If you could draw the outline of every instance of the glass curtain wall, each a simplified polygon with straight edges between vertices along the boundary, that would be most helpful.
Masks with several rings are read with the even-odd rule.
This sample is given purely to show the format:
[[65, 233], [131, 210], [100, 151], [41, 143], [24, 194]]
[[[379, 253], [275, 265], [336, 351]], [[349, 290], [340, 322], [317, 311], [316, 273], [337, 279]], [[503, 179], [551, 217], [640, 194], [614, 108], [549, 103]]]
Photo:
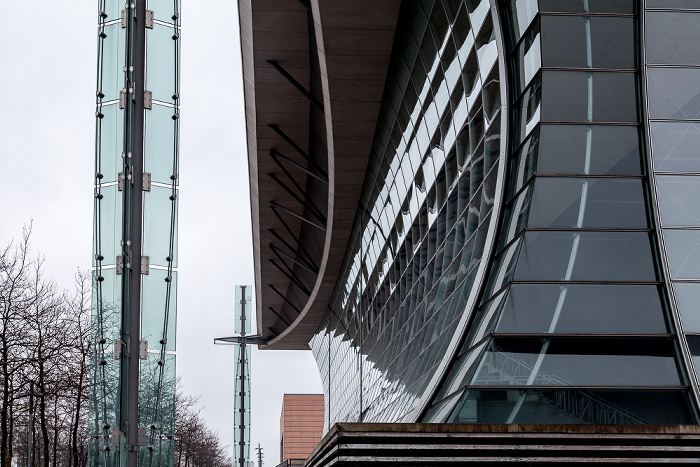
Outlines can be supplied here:
[[324, 383], [327, 427], [337, 421], [398, 421], [416, 407], [448, 349], [456, 328], [483, 279], [489, 234], [495, 227], [494, 205], [503, 171], [501, 133], [505, 124], [501, 108], [504, 85], [500, 78], [495, 19], [488, 1], [424, 1], [402, 2], [388, 78], [363, 193], [342, 270], [327, 312], [311, 344]]
[[637, 38], [638, 18], [635, 0], [598, 1], [594, 0], [511, 0], [502, 2], [505, 22], [509, 25], [513, 107], [511, 151], [507, 201], [495, 259], [481, 301], [459, 354], [422, 422], [648, 424], [674, 424], [696, 422], [689, 398], [689, 383], [674, 335], [675, 329], [665, 297], [649, 206], [649, 190], [642, 133]]
[[700, 310], [697, 305], [700, 294], [700, 163], [700, 54], [700, 1], [646, 0], [644, 32], [649, 139], [656, 192], [656, 198], [666, 259], [676, 308], [680, 317], [680, 325], [687, 344], [697, 384], [697, 369], [700, 364]]
[[[134, 23], [131, 11], [121, 2], [114, 0], [99, 0], [98, 5], [98, 59], [96, 113], [95, 186], [93, 249], [92, 342], [89, 431], [89, 466], [115, 466], [124, 464], [126, 448], [122, 425], [126, 390], [120, 376], [120, 368], [127, 360], [123, 324], [124, 271], [132, 267], [125, 259], [130, 245], [123, 241], [131, 209], [126, 194], [131, 183], [129, 172], [132, 155], [132, 135], [139, 130], [144, 133], [143, 164], [145, 173], [143, 198], [142, 251], [148, 262], [142, 261], [140, 339], [147, 349], [140, 362], [139, 425], [145, 432], [145, 444], [139, 446], [139, 465], [170, 466], [174, 461], [175, 338], [177, 271], [178, 130], [179, 126], [179, 0], [148, 0], [147, 8], [154, 21], [146, 26], [146, 59], [144, 64], [135, 64]], [[132, 83], [129, 77], [134, 65], [145, 66], [146, 83]], [[134, 85], [145, 86], [147, 96], [143, 103], [134, 103]], [[134, 128], [134, 112], [144, 112], [144, 128]]]

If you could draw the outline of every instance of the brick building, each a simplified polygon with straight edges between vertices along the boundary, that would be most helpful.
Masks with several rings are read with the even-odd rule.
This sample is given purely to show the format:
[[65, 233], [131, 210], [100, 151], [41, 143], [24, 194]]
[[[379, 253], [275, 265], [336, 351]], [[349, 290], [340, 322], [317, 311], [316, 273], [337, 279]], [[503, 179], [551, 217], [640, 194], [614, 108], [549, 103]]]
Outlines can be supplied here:
[[284, 394], [280, 423], [280, 462], [289, 461], [287, 465], [302, 465], [304, 461], [320, 441], [323, 435], [324, 419], [324, 396], [319, 394]]

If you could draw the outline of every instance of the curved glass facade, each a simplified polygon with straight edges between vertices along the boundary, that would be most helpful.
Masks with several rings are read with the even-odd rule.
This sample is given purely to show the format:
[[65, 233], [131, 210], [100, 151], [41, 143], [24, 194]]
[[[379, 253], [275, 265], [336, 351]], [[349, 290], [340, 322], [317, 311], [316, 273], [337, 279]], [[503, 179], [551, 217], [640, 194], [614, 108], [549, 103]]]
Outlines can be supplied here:
[[395, 421], [509, 423], [671, 424], [698, 423], [695, 365], [700, 364], [700, 314], [694, 308], [700, 292], [700, 204], [692, 195], [700, 186], [700, 164], [693, 149], [700, 143], [700, 5], [691, 12], [687, 2], [616, 0], [557, 0], [427, 1], [403, 2], [369, 168], [343, 270], [327, 312], [311, 344], [324, 382], [328, 425], [338, 421]]
[[423, 421], [521, 423], [669, 424], [694, 422], [687, 377], [666, 296], [648, 201], [649, 193], [641, 120], [644, 109], [639, 98], [638, 46], [635, 37], [639, 19], [634, 1], [593, 2], [512, 1], [503, 9], [511, 24], [511, 52], [514, 80], [512, 123], [517, 132], [513, 138], [508, 194], [497, 254], [481, 302], [459, 355]]
[[488, 1], [435, 1], [403, 2], [384, 96], [364, 189], [342, 271], [326, 315], [311, 345], [318, 363], [322, 373], [329, 421], [348, 420], [395, 421], [416, 407], [448, 349], [471, 296], [483, 279], [489, 240], [495, 227], [494, 204], [502, 175], [502, 97], [504, 93], [497, 42], [498, 23]]
[[[700, 311], [697, 307], [697, 298], [700, 293], [700, 269], [698, 265], [700, 250], [700, 207], [696, 196], [700, 188], [700, 159], [697, 148], [700, 140], [700, 87], [697, 83], [700, 76], [700, 2], [688, 2], [647, 0], [644, 11], [645, 71], [648, 110], [647, 119], [656, 203], [668, 276], [671, 284], [672, 303], [678, 313], [683, 347], [688, 353], [688, 366], [700, 366]], [[697, 389], [697, 372], [693, 382]]]

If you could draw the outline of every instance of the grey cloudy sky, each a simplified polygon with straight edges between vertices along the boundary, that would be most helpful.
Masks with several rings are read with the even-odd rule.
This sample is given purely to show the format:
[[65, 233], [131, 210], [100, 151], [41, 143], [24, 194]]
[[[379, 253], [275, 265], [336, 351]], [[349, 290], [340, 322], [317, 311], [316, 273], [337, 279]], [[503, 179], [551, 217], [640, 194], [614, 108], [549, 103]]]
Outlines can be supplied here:
[[[236, 2], [219, 0], [182, 0], [181, 127], [177, 372], [187, 393], [201, 396], [202, 415], [219, 432], [225, 444], [233, 443], [233, 349], [212, 344], [213, 338], [231, 335], [233, 285], [253, 283], [252, 247], [238, 21]], [[77, 268], [88, 269], [91, 262], [94, 152], [97, 1], [91, 1], [4, 2], [0, 26], [0, 246], [20, 236], [23, 225], [33, 219], [33, 249], [46, 256], [46, 275], [67, 289]], [[320, 379], [310, 352], [254, 352], [252, 359], [252, 444], [262, 443], [268, 467], [277, 464], [279, 457], [279, 419], [283, 393], [322, 393]]]

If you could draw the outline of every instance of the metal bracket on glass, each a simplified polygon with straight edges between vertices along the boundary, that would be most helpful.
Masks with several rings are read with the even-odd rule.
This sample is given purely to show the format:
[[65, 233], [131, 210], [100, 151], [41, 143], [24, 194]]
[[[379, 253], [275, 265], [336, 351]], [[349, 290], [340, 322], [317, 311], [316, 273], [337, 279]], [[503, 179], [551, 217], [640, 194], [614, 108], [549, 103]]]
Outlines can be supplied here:
[[148, 341], [144, 340], [139, 342], [139, 359], [144, 360], [148, 359], [147, 358]]
[[126, 92], [123, 88], [121, 91], [120, 89], [119, 102], [119, 107], [120, 109], [124, 109], [126, 106]]
[[149, 173], [145, 173], [144, 171], [143, 176], [143, 184], [142, 182], [143, 191], [147, 191], [150, 192], [151, 190], [151, 174]]
[[149, 256], [142, 256], [141, 259], [141, 273], [145, 275], [149, 275]]
[[127, 17], [126, 10], [122, 10], [121, 13], [121, 28], [124, 28], [125, 30], [127, 23]]
[[118, 340], [114, 342], [114, 348], [113, 352], [115, 361], [120, 359], [122, 355], [123, 341], [119, 340]]
[[149, 29], [153, 29], [154, 27], [154, 11], [148, 10], [146, 10], [145, 21], [145, 27]]
[[146, 433], [146, 428], [144, 427], [139, 426], [138, 429], [138, 443], [137, 441], [138, 446], [141, 446], [146, 445], [147, 436]]
[[124, 185], [125, 177], [123, 172], [119, 172], [121, 173], [118, 173], [117, 182], [117, 187], [118, 191], [123, 191], [124, 189]]
[[113, 427], [111, 430], [111, 436], [110, 434], [111, 444], [113, 446], [119, 446], [120, 444], [120, 439], [123, 434], [119, 429], [118, 427]]
[[117, 275], [121, 275], [123, 271], [124, 262], [124, 258], [123, 255], [120, 255], [116, 257], [116, 273]]
[[150, 91], [144, 91], [144, 108], [150, 110], [152, 109], [152, 92]]

